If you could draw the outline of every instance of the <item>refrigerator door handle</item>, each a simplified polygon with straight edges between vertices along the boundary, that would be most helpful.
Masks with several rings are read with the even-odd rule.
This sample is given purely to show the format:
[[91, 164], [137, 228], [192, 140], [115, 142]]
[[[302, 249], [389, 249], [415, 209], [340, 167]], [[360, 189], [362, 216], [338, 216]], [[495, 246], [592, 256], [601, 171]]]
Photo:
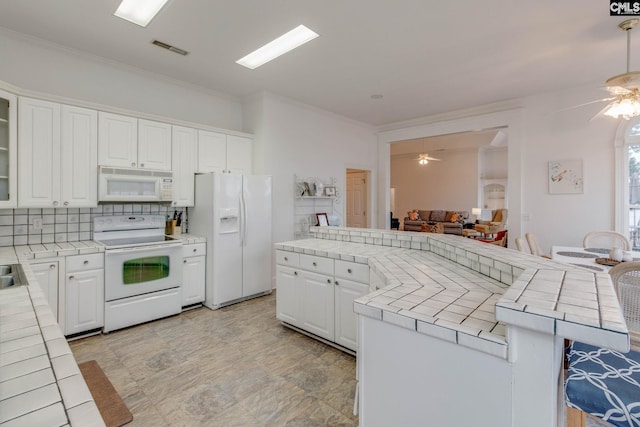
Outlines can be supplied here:
[[240, 240], [241, 246], [246, 246], [246, 203], [244, 193], [243, 191], [240, 198], [240, 211], [241, 209], [240, 216]]

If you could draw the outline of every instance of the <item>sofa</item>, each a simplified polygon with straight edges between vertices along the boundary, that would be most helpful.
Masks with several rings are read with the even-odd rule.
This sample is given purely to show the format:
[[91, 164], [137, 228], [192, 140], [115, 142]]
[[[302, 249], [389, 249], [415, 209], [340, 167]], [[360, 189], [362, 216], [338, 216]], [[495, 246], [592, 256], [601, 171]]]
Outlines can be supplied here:
[[442, 224], [445, 234], [454, 234], [461, 235], [464, 223], [469, 216], [469, 211], [463, 211], [429, 210], [420, 210], [416, 209], [407, 213], [407, 217], [404, 218], [404, 231], [429, 231], [427, 225]]

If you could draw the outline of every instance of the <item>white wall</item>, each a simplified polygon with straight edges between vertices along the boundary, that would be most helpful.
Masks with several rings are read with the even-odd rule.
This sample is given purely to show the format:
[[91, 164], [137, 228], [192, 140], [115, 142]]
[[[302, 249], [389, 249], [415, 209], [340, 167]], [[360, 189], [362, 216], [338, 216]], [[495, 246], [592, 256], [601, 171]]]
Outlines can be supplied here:
[[[548, 252], [552, 244], [581, 246], [584, 235], [591, 230], [608, 230], [614, 228], [614, 139], [619, 121], [611, 118], [601, 118], [590, 120], [605, 104], [595, 104], [578, 108], [563, 110], [568, 107], [603, 98], [604, 94], [598, 83], [586, 86], [528, 97], [514, 102], [511, 108], [502, 112], [483, 113], [479, 111], [456, 112], [451, 114], [449, 119], [444, 116], [432, 119], [423, 118], [424, 124], [390, 126], [379, 134], [379, 152], [384, 153], [389, 142], [415, 138], [501, 126], [506, 126], [509, 139], [508, 160], [509, 195], [509, 220], [510, 240], [529, 231], [536, 234], [544, 250]], [[583, 158], [585, 189], [584, 194], [574, 195], [548, 194], [547, 167], [549, 160]], [[379, 182], [383, 183], [389, 179], [389, 166], [381, 159]]]
[[0, 80], [30, 92], [58, 96], [84, 102], [112, 107], [232, 130], [242, 131], [242, 106], [240, 101], [233, 97], [214, 93], [120, 64], [85, 55], [34, 39], [28, 39], [6, 30], [0, 30]]
[[397, 217], [402, 221], [408, 211], [414, 209], [431, 210], [435, 209], [452, 210], [465, 210], [471, 213], [471, 209], [477, 205], [478, 177], [478, 151], [470, 149], [463, 151], [448, 151], [438, 152], [436, 157], [442, 161], [431, 161], [426, 165], [419, 165], [414, 155], [393, 156], [391, 160], [391, 169], [390, 182], [391, 186], [396, 188], [395, 193]]
[[[247, 130], [255, 134], [256, 152], [260, 153], [259, 157], [254, 157], [254, 172], [273, 175], [273, 242], [285, 241], [293, 239], [294, 225], [294, 174], [303, 177], [336, 178], [338, 187], [343, 193], [341, 203], [335, 207], [341, 213], [343, 224], [346, 217], [344, 198], [347, 167], [369, 170], [375, 174], [377, 165], [375, 132], [372, 127], [284, 98], [269, 94], [262, 94], [247, 100], [245, 105]], [[371, 196], [370, 206], [374, 206], [376, 198]], [[372, 190], [373, 195], [377, 192], [375, 185]]]

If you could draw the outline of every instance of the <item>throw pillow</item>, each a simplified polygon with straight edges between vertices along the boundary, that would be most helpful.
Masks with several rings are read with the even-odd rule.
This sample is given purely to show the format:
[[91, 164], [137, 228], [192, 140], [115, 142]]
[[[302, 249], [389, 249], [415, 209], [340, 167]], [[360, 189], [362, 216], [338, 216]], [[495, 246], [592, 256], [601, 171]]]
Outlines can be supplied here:
[[411, 212], [409, 212], [408, 215], [410, 220], [419, 220], [419, 216], [417, 212], [413, 211]]
[[450, 221], [452, 222], [456, 222], [458, 219], [459, 215], [458, 213], [454, 213], [451, 217]]
[[446, 216], [446, 211], [442, 210], [433, 210], [430, 217], [430, 221], [439, 222], [446, 222], [445, 218]]

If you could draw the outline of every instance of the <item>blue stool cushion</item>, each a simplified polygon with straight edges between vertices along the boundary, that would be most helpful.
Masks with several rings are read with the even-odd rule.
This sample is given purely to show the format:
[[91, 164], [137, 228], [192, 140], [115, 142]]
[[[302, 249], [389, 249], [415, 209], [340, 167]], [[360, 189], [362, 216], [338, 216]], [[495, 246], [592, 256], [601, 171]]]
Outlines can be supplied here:
[[569, 366], [565, 388], [565, 394], [567, 405], [598, 417], [616, 426], [640, 426], [640, 353], [633, 351], [623, 353], [577, 342], [571, 345], [569, 352]]

